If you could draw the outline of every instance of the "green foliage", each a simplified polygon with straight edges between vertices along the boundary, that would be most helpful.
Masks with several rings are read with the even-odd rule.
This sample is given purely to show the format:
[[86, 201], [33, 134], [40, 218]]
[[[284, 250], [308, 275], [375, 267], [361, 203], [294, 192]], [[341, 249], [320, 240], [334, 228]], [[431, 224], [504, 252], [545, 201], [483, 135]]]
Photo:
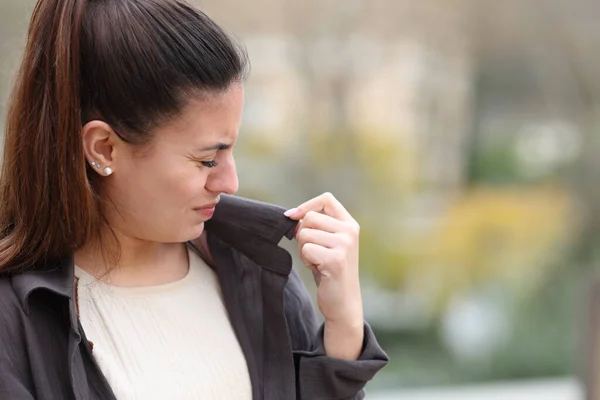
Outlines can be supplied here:
[[369, 274], [382, 288], [394, 291], [401, 287], [405, 280], [407, 272], [413, 263], [411, 256], [399, 247], [392, 247], [384, 245], [387, 241], [382, 239], [382, 230], [378, 226], [362, 224], [361, 229], [361, 239], [360, 262], [362, 271]]
[[469, 181], [473, 184], [481, 183], [506, 184], [511, 184], [523, 182], [524, 178], [518, 168], [514, 144], [514, 141], [504, 137], [502, 140], [497, 140], [492, 143], [478, 146], [471, 156], [471, 160], [469, 166]]
[[578, 326], [581, 326], [579, 307], [582, 303], [579, 280], [573, 270], [566, 266], [554, 270], [537, 290], [524, 299], [514, 316], [513, 335], [498, 352], [494, 354], [492, 366], [480, 379], [534, 378], [541, 376], [561, 376], [575, 373], [576, 361]]
[[376, 385], [383, 387], [396, 387], [400, 385], [406, 387], [483, 382], [493, 380], [530, 379], [574, 374], [579, 366], [576, 362], [577, 348], [577, 338], [580, 314], [577, 310], [582, 298], [578, 290], [580, 282], [573, 270], [567, 267], [554, 269], [542, 285], [519, 303], [510, 321], [512, 327], [511, 334], [500, 348], [491, 354], [490, 358], [481, 363], [462, 363], [452, 357], [442, 344], [438, 329], [435, 325], [421, 331], [392, 331], [378, 330], [377, 334], [381, 344], [388, 352], [391, 358], [390, 366], [376, 380]]

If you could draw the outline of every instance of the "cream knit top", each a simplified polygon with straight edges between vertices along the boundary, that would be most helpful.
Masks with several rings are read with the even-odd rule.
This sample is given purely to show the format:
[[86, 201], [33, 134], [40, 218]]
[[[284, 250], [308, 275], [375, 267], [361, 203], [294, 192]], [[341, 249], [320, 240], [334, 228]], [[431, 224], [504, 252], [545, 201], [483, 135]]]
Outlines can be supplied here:
[[189, 273], [181, 280], [164, 285], [148, 287], [115, 287], [99, 281], [82, 269], [75, 267], [80, 320], [88, 340], [93, 343], [93, 356], [111, 386], [118, 400], [186, 399], [221, 400], [250, 400], [252, 396], [249, 375], [246, 362], [227, 315], [215, 273], [197, 254], [189, 250]]

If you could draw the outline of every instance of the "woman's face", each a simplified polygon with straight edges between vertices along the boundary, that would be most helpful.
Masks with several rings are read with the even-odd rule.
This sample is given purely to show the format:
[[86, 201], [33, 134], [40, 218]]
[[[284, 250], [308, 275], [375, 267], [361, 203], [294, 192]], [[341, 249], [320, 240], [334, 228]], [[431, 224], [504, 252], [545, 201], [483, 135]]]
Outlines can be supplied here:
[[103, 150], [111, 156], [106, 161], [113, 170], [113, 174], [102, 178], [103, 191], [112, 202], [106, 202], [105, 213], [109, 223], [119, 234], [146, 241], [170, 243], [187, 241], [199, 237], [203, 229], [204, 222], [210, 218], [221, 193], [234, 194], [238, 188], [238, 180], [232, 150], [238, 135], [244, 100], [243, 85], [236, 83], [223, 93], [209, 95], [201, 100], [191, 101], [179, 117], [153, 132], [153, 141], [148, 152], [139, 150], [116, 139], [114, 133], [107, 138], [107, 145], [112, 142], [111, 150]]

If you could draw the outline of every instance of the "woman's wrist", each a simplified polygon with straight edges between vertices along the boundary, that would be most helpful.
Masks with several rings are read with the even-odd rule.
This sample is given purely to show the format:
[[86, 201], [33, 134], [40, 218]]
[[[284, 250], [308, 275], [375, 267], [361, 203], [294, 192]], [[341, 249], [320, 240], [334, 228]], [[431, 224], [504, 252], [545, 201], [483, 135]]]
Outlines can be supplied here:
[[362, 318], [351, 321], [326, 321], [324, 329], [324, 340], [326, 355], [333, 358], [348, 360], [356, 360], [361, 356], [364, 338], [364, 322]]

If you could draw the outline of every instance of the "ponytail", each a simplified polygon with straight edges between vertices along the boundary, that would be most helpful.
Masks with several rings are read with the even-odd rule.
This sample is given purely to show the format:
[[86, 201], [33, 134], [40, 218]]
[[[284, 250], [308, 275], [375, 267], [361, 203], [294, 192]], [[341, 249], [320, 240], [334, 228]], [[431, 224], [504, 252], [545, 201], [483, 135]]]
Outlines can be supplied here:
[[[191, 95], [224, 91], [235, 81], [242, 81], [249, 68], [245, 52], [206, 15], [183, 0], [129, 0], [107, 1], [77, 0], [38, 0], [31, 19], [24, 57], [9, 103], [0, 190], [0, 273], [43, 268], [71, 255], [88, 242], [110, 250], [116, 246], [103, 244], [104, 238], [117, 240], [102, 213], [102, 194], [101, 179], [90, 168], [85, 160], [81, 135], [82, 125], [92, 119], [103, 119], [128, 145], [139, 146], [150, 143], [156, 127], [179, 114]], [[106, 251], [104, 257], [120, 257]]]
[[67, 256], [89, 239], [92, 227], [97, 226], [98, 216], [92, 192], [89, 188], [81, 139], [80, 58], [80, 40], [86, 0], [40, 0], [35, 7], [30, 24], [24, 56], [9, 103], [0, 189], [0, 272], [13, 272], [29, 269], [40, 262], [57, 260]]

